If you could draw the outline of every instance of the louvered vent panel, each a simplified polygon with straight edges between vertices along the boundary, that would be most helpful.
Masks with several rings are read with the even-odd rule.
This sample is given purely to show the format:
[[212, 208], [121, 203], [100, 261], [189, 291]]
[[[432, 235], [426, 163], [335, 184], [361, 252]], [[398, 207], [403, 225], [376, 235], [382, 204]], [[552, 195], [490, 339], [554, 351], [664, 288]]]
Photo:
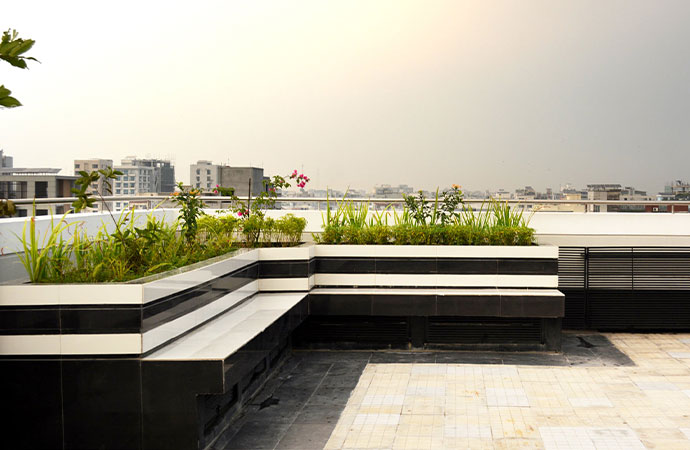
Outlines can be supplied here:
[[619, 293], [608, 291], [588, 291], [588, 314], [591, 328], [606, 330], [686, 330], [690, 329], [690, 291], [659, 291], [644, 290], [631, 292]]
[[558, 272], [558, 276], [559, 288], [577, 288], [584, 289], [585, 285], [585, 248], [579, 247], [559, 247]]
[[633, 286], [633, 271], [632, 248], [590, 248], [588, 252], [588, 289], [632, 290]]
[[633, 289], [638, 290], [690, 290], [690, 248], [634, 248], [633, 253]]
[[318, 343], [380, 343], [405, 344], [409, 341], [407, 320], [404, 318], [372, 316], [310, 316], [297, 330], [299, 338], [305, 342]]
[[565, 315], [563, 319], [563, 328], [568, 329], [582, 329], [587, 327], [586, 316], [586, 293], [584, 289], [560, 289], [565, 296]]
[[540, 321], [536, 319], [499, 319], [455, 317], [433, 317], [428, 320], [427, 342], [431, 344], [480, 344], [485, 343], [489, 344], [506, 343], [541, 343], [541, 336]]

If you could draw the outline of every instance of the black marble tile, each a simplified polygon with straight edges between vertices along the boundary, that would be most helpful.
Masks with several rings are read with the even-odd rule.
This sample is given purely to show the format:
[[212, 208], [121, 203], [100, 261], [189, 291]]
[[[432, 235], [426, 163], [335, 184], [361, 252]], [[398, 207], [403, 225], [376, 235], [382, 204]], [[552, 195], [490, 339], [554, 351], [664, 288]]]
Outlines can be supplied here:
[[145, 305], [143, 309], [142, 331], [147, 331], [196, 310], [245, 285], [257, 279], [248, 275], [249, 270], [258, 266], [254, 265], [249, 268], [242, 269], [233, 273], [216, 279], [192, 289], [160, 299]]
[[318, 361], [324, 363], [338, 363], [344, 365], [352, 364], [365, 366], [368, 362], [371, 356], [372, 352], [368, 351], [332, 351], [328, 350], [324, 351], [315, 351], [293, 350], [293, 358], [296, 358], [304, 362], [309, 362]]
[[381, 352], [373, 352], [369, 363], [375, 364], [390, 363], [436, 363], [436, 352], [395, 352], [383, 351]]
[[496, 295], [476, 296], [451, 295], [445, 296], [437, 296], [437, 314], [441, 316], [461, 316], [484, 317], [499, 317], [501, 312], [501, 306], [500, 297], [497, 292]]
[[259, 278], [305, 278], [309, 276], [309, 271], [308, 262], [305, 260], [283, 260], [281, 261], [261, 261], [259, 267]]
[[376, 258], [375, 263], [375, 273], [382, 274], [433, 274], [437, 273], [437, 265], [436, 258]]
[[331, 431], [337, 423], [343, 410], [333, 405], [306, 405], [299, 413], [295, 419], [294, 423], [328, 424], [331, 424]]
[[503, 258], [498, 260], [498, 274], [513, 275], [556, 275], [558, 272], [558, 259], [524, 258]]
[[438, 352], [436, 355], [436, 363], [453, 364], [502, 364], [503, 361], [500, 353], [473, 351], [468, 351], [464, 352]]
[[330, 424], [306, 423], [297, 423], [292, 425], [278, 443], [276, 449], [317, 450], [323, 449], [328, 441], [333, 428]]
[[141, 449], [141, 431], [142, 427], [141, 406], [141, 381], [140, 360], [66, 360], [62, 362], [64, 430], [64, 447], [71, 449]]
[[436, 295], [372, 295], [372, 315], [389, 316], [431, 316], [437, 314], [436, 299]]
[[325, 386], [321, 385], [312, 395], [306, 405], [346, 405], [352, 391], [352, 387], [334, 386]]
[[99, 333], [139, 333], [141, 330], [141, 323], [142, 311], [141, 307], [96, 308], [83, 308], [71, 307], [67, 308], [63, 307], [60, 311], [61, 329], [64, 334]]
[[[199, 437], [199, 428], [197, 408], [197, 394], [224, 393], [223, 367], [220, 361], [162, 361], [144, 360], [142, 364], [142, 396], [141, 407], [143, 411], [143, 449], [180, 448], [196, 448]], [[227, 385], [228, 390], [234, 385]]]
[[563, 317], [564, 313], [564, 301], [563, 297], [546, 296], [501, 296], [501, 317], [539, 317], [550, 318]]
[[0, 334], [4, 335], [31, 334], [57, 334], [60, 332], [59, 311], [59, 306], [52, 306], [48, 307], [39, 307], [35, 308], [17, 307], [0, 308]]
[[562, 354], [548, 353], [522, 353], [519, 352], [515, 353], [501, 354], [503, 364], [512, 365], [546, 366], [568, 366], [568, 361]]
[[57, 360], [37, 361], [0, 361], [0, 386], [2, 386], [2, 407], [5, 413], [3, 420], [2, 447], [8, 449], [61, 449], [63, 443], [61, 393], [61, 362]]
[[275, 447], [290, 427], [290, 423], [282, 422], [259, 421], [253, 422], [248, 420], [229, 441], [224, 448], [228, 450], [255, 450], [274, 449]]
[[309, 294], [309, 315], [372, 315], [372, 295], [361, 295]]
[[368, 274], [375, 273], [375, 268], [376, 266], [374, 258], [336, 258], [320, 257], [315, 259], [315, 273], [349, 274], [356, 273], [363, 274]]
[[323, 380], [321, 386], [345, 387], [349, 387], [354, 388], [357, 384], [360, 378], [360, 374], [354, 373], [350, 373], [337, 375], [333, 375], [329, 373]]
[[440, 274], [475, 274], [479, 275], [484, 274], [497, 274], [497, 259], [481, 258], [439, 258], [437, 262], [438, 272]]

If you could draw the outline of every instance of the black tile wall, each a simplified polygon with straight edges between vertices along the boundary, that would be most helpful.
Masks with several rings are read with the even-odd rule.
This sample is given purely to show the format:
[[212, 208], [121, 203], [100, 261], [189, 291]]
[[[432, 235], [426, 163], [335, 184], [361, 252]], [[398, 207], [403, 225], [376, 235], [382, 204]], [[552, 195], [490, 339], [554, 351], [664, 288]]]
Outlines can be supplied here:
[[5, 413], [3, 419], [2, 447], [8, 449], [62, 449], [63, 438], [62, 431], [61, 360], [36, 360], [34, 361], [0, 361], [0, 384], [2, 388], [2, 406]]
[[137, 359], [125, 359], [121, 360], [62, 360], [64, 430], [64, 447], [70, 449], [141, 449], [141, 362]]
[[436, 299], [436, 295], [372, 295], [372, 314], [379, 316], [431, 316], [437, 314]]
[[375, 263], [375, 272], [381, 274], [433, 274], [437, 273], [437, 258], [376, 258]]
[[103, 308], [95, 308], [61, 307], [60, 314], [62, 333], [68, 334], [79, 333], [141, 333], [141, 307], [133, 307]]
[[403, 258], [386, 258], [370, 257], [348, 258], [320, 257], [315, 259], [316, 263], [316, 273], [333, 273], [340, 274], [353, 273], [368, 274], [372, 273], [387, 274], [504, 274], [527, 275], [556, 275], [558, 267], [557, 259], [539, 258], [426, 258], [419, 257]]
[[375, 273], [375, 258], [315, 258], [315, 269], [316, 273]]
[[363, 294], [354, 295], [309, 294], [309, 315], [372, 315], [372, 296]]
[[198, 449], [199, 430], [196, 394], [224, 393], [222, 361], [158, 361], [144, 360], [142, 364], [142, 383], [144, 387], [141, 405], [143, 409], [143, 449]]
[[306, 260], [296, 261], [261, 261], [259, 267], [259, 278], [305, 278], [309, 276], [309, 264]]
[[53, 306], [49, 307], [36, 308], [20, 307], [6, 307], [0, 308], [0, 334], [6, 335], [19, 334], [57, 334], [60, 332], [59, 311], [59, 306]]
[[498, 295], [492, 296], [480, 296], [470, 295], [466, 296], [460, 295], [454, 295], [452, 296], [437, 296], [437, 313], [441, 316], [465, 316], [488, 317], [499, 317], [501, 312], [500, 298]]

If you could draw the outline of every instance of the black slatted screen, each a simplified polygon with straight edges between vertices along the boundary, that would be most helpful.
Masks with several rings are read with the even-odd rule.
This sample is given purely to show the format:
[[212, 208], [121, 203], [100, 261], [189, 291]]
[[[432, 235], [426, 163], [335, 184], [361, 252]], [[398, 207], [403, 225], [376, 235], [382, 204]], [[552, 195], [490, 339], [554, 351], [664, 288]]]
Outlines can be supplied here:
[[559, 289], [566, 295], [564, 328], [591, 328], [607, 330], [690, 330], [690, 248], [682, 247], [602, 247], [586, 248], [564, 247], [559, 250]]

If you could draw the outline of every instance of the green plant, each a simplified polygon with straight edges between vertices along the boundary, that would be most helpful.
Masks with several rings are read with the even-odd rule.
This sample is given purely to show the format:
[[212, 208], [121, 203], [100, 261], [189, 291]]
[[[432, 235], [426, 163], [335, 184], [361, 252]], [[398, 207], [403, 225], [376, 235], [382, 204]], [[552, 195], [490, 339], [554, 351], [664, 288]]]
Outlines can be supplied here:
[[233, 187], [223, 187], [217, 184], [213, 191], [213, 193], [223, 196], [231, 197], [235, 195], [235, 188]]
[[[27, 61], [39, 61], [32, 57], [22, 55], [30, 50], [35, 42], [35, 40], [18, 38], [18, 33], [14, 30], [8, 30], [4, 32], [0, 41], [0, 60], [4, 60], [13, 66], [22, 69], [28, 69]], [[0, 107], [9, 108], [23, 106], [16, 98], [10, 96], [11, 91], [0, 84]]]
[[172, 200], [180, 206], [179, 220], [182, 222], [182, 231], [185, 238], [189, 243], [196, 236], [197, 228], [197, 220], [203, 213], [202, 209], [205, 205], [200, 198], [201, 192], [196, 189], [186, 189], [180, 181], [177, 186], [180, 191], [172, 194]]
[[[51, 216], [50, 229], [45, 232], [42, 237], [36, 230], [35, 215], [35, 205], [33, 217], [25, 222], [20, 240], [22, 242], [23, 254], [18, 253], [17, 255], [25, 268], [32, 282], [42, 281], [51, 275], [51, 255], [55, 251], [63, 255], [63, 250], [64, 242], [61, 237], [63, 231], [72, 225], [65, 221], [66, 212], [61, 218], [56, 226]], [[27, 238], [27, 223], [29, 226], [29, 232]]]
[[[105, 189], [109, 194], [112, 194], [112, 186], [110, 180], [115, 180], [119, 176], [124, 174], [118, 170], [114, 170], [110, 167], [91, 172], [83, 171], [78, 171], [80, 177], [75, 181], [75, 185], [80, 187], [71, 189], [77, 199], [71, 205], [75, 212], [79, 212], [86, 208], [90, 208], [94, 206], [95, 200], [92, 195], [88, 190], [92, 184], [102, 178]], [[110, 212], [107, 202], [105, 202], [100, 191], [97, 191], [98, 195]]]

